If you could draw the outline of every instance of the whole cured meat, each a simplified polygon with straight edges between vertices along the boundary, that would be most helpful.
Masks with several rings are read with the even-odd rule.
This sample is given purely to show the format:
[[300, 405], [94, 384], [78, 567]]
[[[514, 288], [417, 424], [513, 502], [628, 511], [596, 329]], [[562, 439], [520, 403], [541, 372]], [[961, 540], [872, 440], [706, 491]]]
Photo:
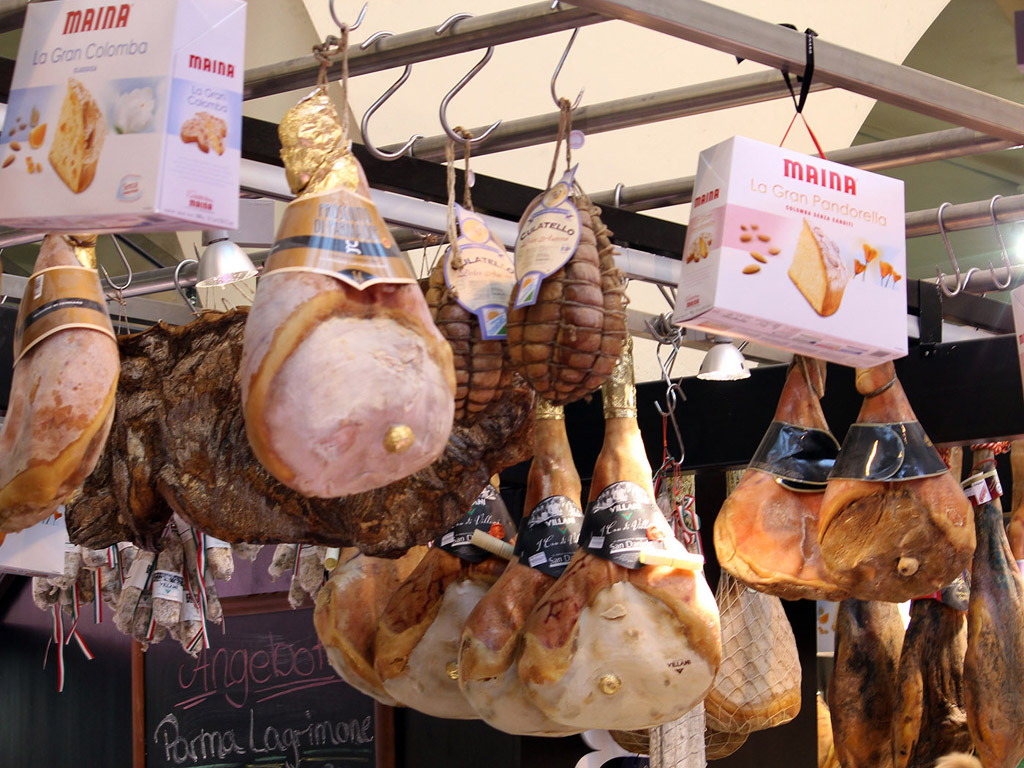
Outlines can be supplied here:
[[[508, 353], [511, 364], [542, 397], [559, 406], [578, 400], [597, 389], [613, 370], [626, 337], [625, 282], [623, 274], [615, 265], [610, 233], [599, 218], [600, 210], [580, 192], [572, 198], [579, 211], [581, 232], [579, 244], [569, 261], [541, 283], [536, 304], [515, 309], [520, 289], [518, 284], [513, 290], [508, 317]], [[547, 196], [545, 192], [530, 203], [520, 225]]]
[[[1024, 760], [1024, 584], [1004, 532], [1001, 505], [997, 496], [975, 508], [977, 543], [973, 561], [967, 625], [967, 648], [964, 666], [964, 681], [967, 722], [977, 754], [985, 768], [1012, 768]], [[975, 452], [975, 467], [989, 469], [995, 466], [991, 448]]]
[[900, 602], [926, 594], [950, 584], [968, 565], [975, 546], [974, 520], [968, 500], [941, 460], [917, 421], [890, 362], [874, 368], [856, 370], [856, 387], [865, 398], [856, 423], [850, 428], [830, 478], [821, 507], [819, 542], [826, 567], [839, 585], [858, 599]]
[[790, 721], [800, 712], [801, 668], [794, 635], [779, 598], [753, 591], [723, 571], [716, 593], [721, 619], [722, 661], [712, 687], [704, 701], [707, 723], [716, 730], [743, 733], [774, 727]]
[[843, 768], [889, 768], [893, 765], [892, 726], [896, 703], [896, 681], [904, 633], [904, 628], [896, 603], [860, 601], [850, 597], [840, 604], [836, 621], [834, 667], [828, 687], [828, 698], [835, 751]]
[[[582, 729], [632, 730], [652, 727], [678, 718], [703, 699], [710, 688], [721, 659], [719, 614], [703, 573], [663, 566], [636, 565], [637, 549], [651, 541], [662, 542], [669, 552], [686, 553], [655, 504], [650, 468], [636, 419], [631, 352], [626, 348], [612, 378], [604, 384], [605, 438], [595, 468], [578, 552], [557, 582], [544, 596], [525, 623], [519, 673], [536, 703], [551, 719]], [[624, 544], [632, 548], [634, 568], [606, 558], [610, 552], [621, 551]]]
[[936, 599], [926, 598], [914, 601], [911, 610], [911, 619], [904, 638], [898, 670], [896, 700], [892, 732], [894, 768], [932, 768], [936, 759], [953, 751], [971, 751], [972, 745], [964, 704], [963, 667], [967, 643], [967, 628], [964, 614]]
[[238, 394], [238, 366], [246, 312], [238, 310], [226, 314], [208, 313], [185, 326], [160, 325], [120, 339], [122, 370], [115, 421], [100, 466], [110, 463], [110, 475], [93, 473], [67, 508], [68, 531], [74, 541], [98, 549], [132, 538], [143, 544], [162, 531], [172, 508], [203, 530], [223, 540], [270, 544], [293, 542], [359, 547], [368, 556], [398, 556], [414, 545], [425, 544], [457, 520], [469, 508], [491, 474], [528, 458], [532, 449], [532, 394], [523, 382], [513, 386], [471, 427], [456, 427], [441, 458], [426, 469], [382, 488], [338, 499], [311, 499], [280, 484], [257, 462], [247, 441]]
[[651, 729], [649, 740], [650, 768], [704, 768], [706, 764], [705, 729], [704, 705], [700, 703], [679, 719]]
[[1007, 530], [1007, 534], [1011, 551], [1019, 566], [1024, 562], [1024, 440], [1013, 441], [1011, 446], [1012, 488], [1012, 500], [1011, 519]]
[[394, 706], [398, 704], [385, 690], [374, 669], [374, 652], [377, 627], [380, 616], [392, 596], [426, 554], [427, 547], [413, 547], [402, 557], [394, 559], [373, 558], [359, 553], [337, 567], [317, 594], [313, 618], [318, 637], [325, 650], [332, 667], [350, 685], [385, 705]]
[[[50, 235], [45, 237], [19, 309], [16, 328], [16, 352], [23, 351], [13, 370], [9, 402], [0, 436], [0, 532], [17, 532], [51, 515], [83, 482], [98, 461], [111, 426], [119, 371], [118, 350], [95, 269], [95, 236]], [[71, 300], [81, 300], [82, 307], [60, 308]]]
[[715, 552], [722, 567], [749, 587], [787, 599], [840, 600], [847, 594], [829, 576], [818, 545], [819, 514], [824, 494], [824, 483], [839, 446], [828, 429], [819, 401], [824, 393], [825, 363], [798, 355], [791, 367], [771, 425], [752, 462], [723, 505], [714, 525]]
[[817, 760], [818, 768], [840, 768], [841, 764], [836, 754], [829, 708], [825, 702], [821, 692], [816, 695], [818, 745], [817, 752]]
[[[540, 537], [553, 538], [562, 530], [570, 541], [532, 548], [510, 562], [492, 589], [486, 593], [465, 621], [459, 653], [459, 684], [464, 695], [480, 716], [491, 726], [509, 733], [542, 736], [558, 736], [579, 731], [550, 719], [533, 703], [519, 677], [517, 665], [524, 622], [537, 603], [557, 579], [551, 572], [564, 570], [565, 565], [550, 567], [556, 556], [563, 557], [575, 549], [579, 533], [581, 483], [572, 458], [561, 408], [540, 400], [537, 407], [534, 456], [528, 476], [524, 506], [530, 513], [520, 527], [520, 543]], [[547, 567], [543, 570], [529, 564], [531, 560]]]
[[[279, 130], [290, 187], [298, 196], [289, 206], [258, 287], [246, 327], [240, 370], [241, 392], [247, 434], [255, 456], [277, 480], [306, 496], [332, 498], [373, 490], [424, 469], [443, 453], [453, 420], [455, 382], [451, 350], [434, 325], [421, 292], [373, 206], [364, 173], [350, 151], [325, 88], [319, 88], [284, 116]], [[332, 238], [313, 234], [328, 231]]]

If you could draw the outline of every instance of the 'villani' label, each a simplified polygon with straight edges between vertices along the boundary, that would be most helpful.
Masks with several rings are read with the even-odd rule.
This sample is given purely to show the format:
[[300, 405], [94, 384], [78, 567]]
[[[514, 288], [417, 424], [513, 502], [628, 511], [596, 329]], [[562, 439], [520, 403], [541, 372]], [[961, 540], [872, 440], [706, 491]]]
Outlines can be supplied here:
[[510, 541], [515, 536], [516, 528], [500, 495], [493, 485], [488, 484], [481, 492], [470, 510], [458, 521], [435, 541], [436, 546], [468, 562], [478, 563], [492, 556], [489, 552], [470, 544], [473, 532], [478, 529], [504, 541]]
[[665, 550], [667, 541], [675, 542], [674, 535], [662, 512], [651, 500], [646, 490], [633, 482], [621, 481], [610, 485], [602, 491], [598, 497], [588, 505], [583, 521], [580, 536], [580, 546], [588, 552], [627, 568], [638, 569], [644, 566], [638, 561], [641, 550]]
[[18, 313], [14, 333], [14, 356], [16, 365], [25, 353], [49, 336], [67, 328], [86, 328], [99, 331], [116, 339], [106, 308], [106, 302], [96, 271], [90, 268], [77, 266], [57, 266], [40, 270], [29, 277]]
[[507, 309], [515, 280], [515, 269], [512, 257], [479, 216], [456, 203], [456, 213], [459, 224], [458, 261], [454, 259], [454, 249], [449, 248], [444, 261], [444, 275], [446, 284], [462, 307], [477, 316], [483, 339], [506, 339]]
[[577, 549], [582, 523], [582, 511], [576, 503], [564, 496], [550, 496], [538, 503], [523, 523], [515, 547], [515, 554], [521, 563], [556, 578], [561, 575]]
[[518, 288], [514, 309], [534, 305], [538, 299], [541, 282], [564, 266], [575, 252], [581, 238], [581, 221], [579, 211], [570, 199], [574, 175], [579, 166], [574, 166], [526, 212], [520, 227], [515, 250], [515, 265]]
[[285, 209], [276, 240], [266, 263], [264, 275], [278, 271], [299, 271], [323, 274], [336, 278], [359, 290], [378, 284], [415, 283], [413, 272], [372, 202], [369, 198], [347, 189], [335, 189], [327, 192], [293, 200]]

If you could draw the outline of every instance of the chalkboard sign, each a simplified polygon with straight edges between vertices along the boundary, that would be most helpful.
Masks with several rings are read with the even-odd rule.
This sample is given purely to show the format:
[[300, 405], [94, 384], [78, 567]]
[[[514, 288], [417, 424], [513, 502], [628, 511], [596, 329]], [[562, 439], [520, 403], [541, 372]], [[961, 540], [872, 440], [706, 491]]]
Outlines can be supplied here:
[[228, 617], [226, 634], [211, 626], [211, 647], [194, 659], [169, 639], [150, 647], [145, 659], [146, 768], [231, 768], [249, 766], [296, 768], [336, 768], [375, 765], [374, 701], [344, 683], [331, 667], [313, 626], [311, 609]]

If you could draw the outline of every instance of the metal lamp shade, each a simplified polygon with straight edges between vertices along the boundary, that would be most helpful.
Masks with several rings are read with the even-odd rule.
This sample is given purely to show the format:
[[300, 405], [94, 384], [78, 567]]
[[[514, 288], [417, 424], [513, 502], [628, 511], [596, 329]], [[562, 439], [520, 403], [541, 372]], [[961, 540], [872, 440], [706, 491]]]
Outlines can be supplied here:
[[744, 364], [745, 360], [741, 351], [729, 341], [715, 343], [713, 347], [708, 351], [703, 360], [697, 377], [704, 380], [724, 381], [744, 379], [751, 375]]
[[239, 246], [227, 239], [210, 242], [199, 261], [196, 287], [210, 287], [229, 284], [256, 276], [258, 272], [251, 259]]

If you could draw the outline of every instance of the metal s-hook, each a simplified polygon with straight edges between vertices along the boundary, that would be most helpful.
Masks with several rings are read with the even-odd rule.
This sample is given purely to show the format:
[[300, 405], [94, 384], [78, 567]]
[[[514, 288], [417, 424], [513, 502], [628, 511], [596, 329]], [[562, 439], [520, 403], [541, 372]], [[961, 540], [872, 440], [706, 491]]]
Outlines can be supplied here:
[[[367, 110], [364, 114], [360, 124], [364, 146], [371, 155], [381, 160], [389, 161], [398, 159], [407, 153], [418, 139], [423, 138], [422, 134], [413, 134], [404, 145], [394, 152], [385, 152], [375, 147], [368, 135], [368, 124], [371, 117], [408, 79], [411, 73], [412, 65], [407, 65], [399, 79], [384, 92]], [[360, 44], [360, 48], [364, 50], [383, 38], [394, 35], [391, 31], [379, 31]]]
[[1007, 250], [999, 228], [995, 212], [995, 202], [1003, 196], [996, 194], [990, 202], [990, 214], [998, 243], [1000, 247], [1003, 263], [1006, 269], [1006, 277], [1005, 281], [1000, 281], [996, 276], [996, 272], [994, 267], [990, 261], [989, 269], [993, 282], [998, 289], [1004, 290], [1010, 287], [1013, 278], [1011, 265]]
[[[355, 24], [347, 27], [349, 32], [355, 31], [362, 23], [368, 8], [368, 2], [365, 2], [361, 9]], [[335, 24], [340, 28], [347, 26], [347, 25], [338, 18], [335, 9], [335, 0], [329, 0], [329, 8], [331, 16]]]
[[[681, 464], [685, 458], [685, 448], [681, 432], [676, 418], [675, 411], [679, 398], [685, 401], [686, 397], [678, 382], [673, 383], [671, 379], [671, 371], [679, 351], [679, 342], [681, 338], [681, 329], [675, 328], [670, 341], [666, 341], [665, 329], [657, 326], [663, 325], [663, 321], [653, 324], [648, 320], [648, 327], [658, 342], [656, 349], [656, 357], [662, 374], [662, 378], [666, 385], [666, 407], [663, 411], [660, 402], [655, 401], [655, 407], [660, 416], [668, 419], [671, 423], [678, 442], [680, 454], [678, 460]], [[667, 344], [673, 347], [666, 360], [661, 359], [660, 350], [663, 344]]]
[[[556, 106], [560, 107], [559, 99], [555, 89], [557, 79], [576, 38], [579, 32], [579, 28], [575, 28], [552, 75], [550, 83], [550, 90], [552, 98]], [[581, 88], [571, 108], [576, 109], [579, 105], [584, 94], [585, 88]]]
[[[442, 99], [439, 110], [439, 116], [442, 127], [446, 135], [456, 143], [463, 143], [467, 140], [453, 131], [447, 118], [447, 108], [450, 102], [482, 69], [490, 61], [495, 48], [491, 46], [487, 50], [484, 56]], [[450, 17], [435, 30], [435, 34], [441, 34], [456, 22], [462, 19], [471, 18], [473, 14], [459, 13]], [[469, 140], [470, 144], [474, 146], [482, 142], [496, 129], [500, 126], [502, 120], [498, 119], [480, 135]]]
[[946, 287], [946, 275], [942, 273], [940, 267], [935, 267], [938, 279], [938, 285], [943, 294], [950, 298], [959, 295], [963, 290], [967, 280], [977, 269], [975, 268], [969, 271], [966, 277], [963, 276], [948, 239], [943, 219], [944, 210], [952, 204], [948, 202], [944, 202], [939, 207], [937, 216], [939, 229], [946, 250], [954, 270], [954, 274], [956, 281], [956, 287], [953, 291]]
[[127, 271], [127, 281], [122, 285], [118, 285], [113, 282], [104, 266], [100, 263], [99, 268], [105, 281], [112, 291], [119, 295], [130, 286], [133, 280], [133, 271], [119, 243], [116, 235], [112, 235], [112, 240]]

